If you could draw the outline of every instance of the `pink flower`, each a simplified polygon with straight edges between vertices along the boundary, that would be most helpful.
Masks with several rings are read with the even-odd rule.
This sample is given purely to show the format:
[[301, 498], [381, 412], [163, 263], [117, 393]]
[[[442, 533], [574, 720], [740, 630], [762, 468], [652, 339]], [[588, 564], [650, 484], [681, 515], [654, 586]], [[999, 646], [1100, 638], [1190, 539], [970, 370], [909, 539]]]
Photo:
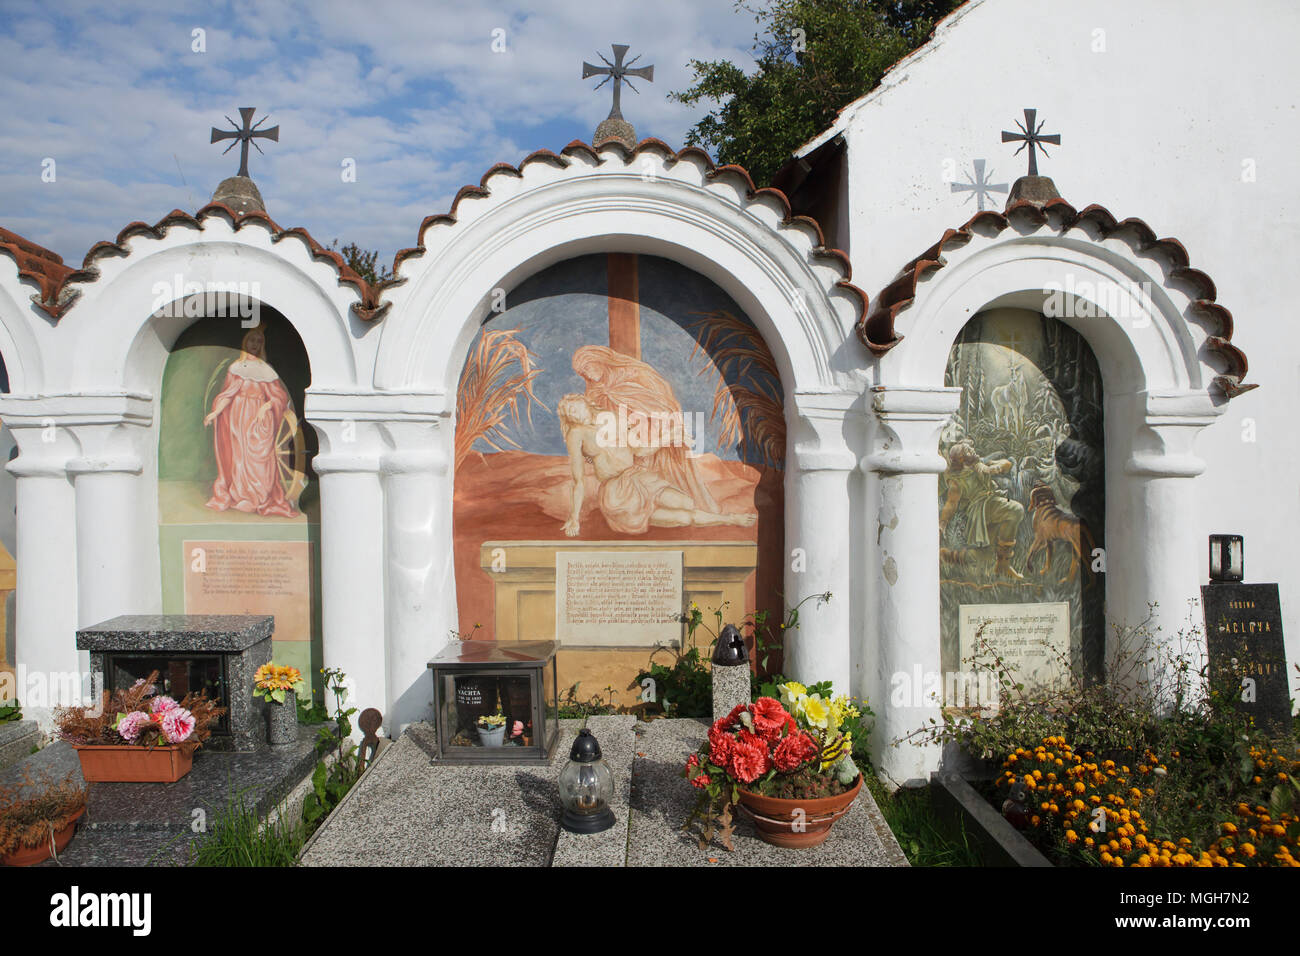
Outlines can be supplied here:
[[117, 725], [117, 732], [123, 739], [134, 743], [138, 738], [142, 729], [152, 721], [149, 715], [141, 711], [132, 711], [124, 716]]
[[711, 782], [710, 777], [706, 774], [701, 774], [691, 779], [691, 785], [698, 789], [704, 789], [708, 787]]
[[174, 699], [168, 696], [160, 696], [152, 699], [151, 704], [151, 712], [157, 714], [165, 713], [179, 706]]
[[516, 720], [513, 724], [511, 733], [511, 737], [517, 737], [523, 734], [524, 726], [522, 721]]
[[165, 711], [161, 722], [164, 733], [169, 743], [179, 743], [189, 738], [195, 728], [196, 722], [190, 710], [175, 706], [173, 701], [173, 706]]

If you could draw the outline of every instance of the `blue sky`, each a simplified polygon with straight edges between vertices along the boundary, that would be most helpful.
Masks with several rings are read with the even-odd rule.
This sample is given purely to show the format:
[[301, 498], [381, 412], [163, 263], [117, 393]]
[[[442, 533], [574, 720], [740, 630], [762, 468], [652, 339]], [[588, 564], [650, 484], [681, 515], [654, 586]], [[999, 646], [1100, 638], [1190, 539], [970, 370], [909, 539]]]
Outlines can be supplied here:
[[[195, 212], [238, 166], [238, 147], [222, 156], [226, 143], [209, 144], [211, 126], [224, 127], [240, 106], [255, 106], [280, 128], [280, 143], [261, 143], [267, 155], [251, 151], [250, 170], [274, 219], [283, 227], [304, 226], [322, 243], [355, 241], [390, 263], [395, 250], [413, 245], [421, 218], [447, 209], [458, 187], [475, 182], [496, 161], [515, 163], [537, 147], [558, 150], [574, 138], [588, 140], [610, 106], [609, 89], [581, 79], [581, 63], [621, 41], [655, 68], [655, 81], [623, 96], [623, 110], [640, 137], [655, 136], [678, 148], [701, 111], [668, 101], [667, 93], [690, 86], [689, 60], [725, 57], [752, 69], [753, 17], [725, 0], [544, 0], [484, 3], [404, 0], [187, 3], [129, 0], [113, 5], [7, 0], [0, 7], [0, 80], [6, 92], [6, 118], [0, 126], [0, 223], [79, 264], [88, 247], [137, 219], [152, 223], [175, 208]], [[343, 161], [355, 161], [356, 182], [343, 182]], [[494, 37], [504, 38], [505, 52], [493, 52]], [[42, 180], [53, 159], [53, 182]]]

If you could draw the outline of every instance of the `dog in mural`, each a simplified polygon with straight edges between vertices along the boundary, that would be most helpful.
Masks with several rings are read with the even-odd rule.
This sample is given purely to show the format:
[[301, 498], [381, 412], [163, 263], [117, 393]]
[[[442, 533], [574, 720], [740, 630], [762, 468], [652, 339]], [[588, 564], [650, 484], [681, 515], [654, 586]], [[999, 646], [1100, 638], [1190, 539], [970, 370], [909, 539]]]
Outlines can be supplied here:
[[[1053, 548], [1058, 542], [1064, 544], [1070, 553], [1071, 561], [1070, 567], [1059, 583], [1064, 584], [1071, 580], [1078, 571], [1081, 562], [1088, 565], [1082, 554], [1086, 543], [1087, 555], [1091, 555], [1094, 544], [1092, 537], [1085, 524], [1078, 518], [1061, 509], [1051, 488], [1045, 484], [1038, 484], [1030, 491], [1029, 504], [1033, 540], [1026, 558], [1025, 571], [1030, 573], [1036, 556], [1041, 551], [1045, 559], [1039, 576], [1045, 575], [1052, 564]], [[1085, 583], [1090, 584], [1092, 579], [1090, 574]]]

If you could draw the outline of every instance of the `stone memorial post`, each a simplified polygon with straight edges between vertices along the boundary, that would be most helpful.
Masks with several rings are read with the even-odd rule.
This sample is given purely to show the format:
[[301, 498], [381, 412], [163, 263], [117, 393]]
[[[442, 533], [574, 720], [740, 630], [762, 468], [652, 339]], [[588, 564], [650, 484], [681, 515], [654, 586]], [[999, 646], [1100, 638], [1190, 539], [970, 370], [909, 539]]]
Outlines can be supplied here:
[[726, 625], [719, 635], [712, 658], [712, 696], [714, 721], [729, 714], [737, 705], [748, 704], [750, 700], [750, 673], [747, 649], [743, 638], [733, 625]]

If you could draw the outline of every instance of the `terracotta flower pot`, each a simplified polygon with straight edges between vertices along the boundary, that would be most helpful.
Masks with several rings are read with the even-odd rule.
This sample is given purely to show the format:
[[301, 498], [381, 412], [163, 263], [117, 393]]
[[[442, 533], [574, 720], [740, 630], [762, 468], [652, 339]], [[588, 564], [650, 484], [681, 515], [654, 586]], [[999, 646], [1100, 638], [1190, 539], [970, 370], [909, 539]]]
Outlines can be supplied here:
[[151, 749], [143, 746], [125, 745], [73, 745], [81, 762], [83, 778], [88, 782], [175, 782], [188, 773], [192, 768], [193, 748], [184, 748], [178, 745], [157, 746]]
[[[43, 841], [37, 847], [20, 849], [0, 857], [0, 863], [6, 866], [33, 866], [50, 857], [51, 851], [49, 839]], [[54, 833], [54, 848], [56, 853], [61, 853], [72, 839], [76, 829], [77, 821], [86, 811], [83, 807], [67, 825]]]
[[826, 840], [834, 822], [849, 811], [862, 786], [862, 777], [860, 773], [857, 781], [848, 791], [835, 796], [816, 799], [788, 799], [765, 796], [741, 789], [739, 793], [739, 805], [754, 822], [763, 841], [776, 846], [791, 848], [802, 848], [820, 845]]

